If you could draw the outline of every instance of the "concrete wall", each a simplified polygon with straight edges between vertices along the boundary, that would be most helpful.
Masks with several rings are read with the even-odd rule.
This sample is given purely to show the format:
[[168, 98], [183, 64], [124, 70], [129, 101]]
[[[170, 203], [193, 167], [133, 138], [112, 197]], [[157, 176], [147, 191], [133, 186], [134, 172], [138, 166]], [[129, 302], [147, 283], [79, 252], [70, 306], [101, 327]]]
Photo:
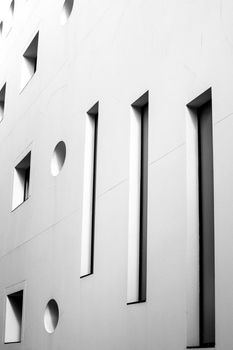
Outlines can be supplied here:
[[[233, 280], [232, 274], [233, 258], [232, 250], [233, 244], [233, 167], [232, 163], [233, 105], [232, 91], [233, 81], [233, 2], [229, 0], [133, 0], [76, 0], [71, 15], [64, 27], [60, 23], [63, 0], [15, 0], [14, 25], [7, 37], [1, 40], [0, 59], [0, 88], [7, 82], [4, 120], [0, 124], [0, 337], [0, 349], [39, 350], [81, 349], [86, 350], [180, 350], [186, 348], [186, 276], [187, 198], [186, 121], [187, 117], [186, 104], [212, 86], [214, 148], [216, 277], [216, 350], [232, 350]], [[127, 290], [127, 277], [130, 128], [130, 104], [149, 89], [149, 142], [147, 303], [126, 306]], [[85, 130], [86, 113], [99, 100], [99, 107], [95, 255], [94, 274], [80, 280], [80, 260]], [[5, 306], [7, 289], [19, 283], [24, 286], [23, 334], [21, 343], [4, 345]], [[30, 150], [31, 156], [30, 198], [11, 213], [14, 168]], [[25, 88], [20, 93], [22, 55], [39, 29], [39, 37], [37, 71]], [[43, 320], [46, 304], [52, 297], [58, 302], [60, 317], [55, 333], [49, 334], [45, 331]], [[54, 148], [61, 139], [66, 143], [66, 161], [58, 177], [51, 176], [50, 164]], [[3, 0], [0, 6], [0, 21], [4, 17], [11, 2]]]

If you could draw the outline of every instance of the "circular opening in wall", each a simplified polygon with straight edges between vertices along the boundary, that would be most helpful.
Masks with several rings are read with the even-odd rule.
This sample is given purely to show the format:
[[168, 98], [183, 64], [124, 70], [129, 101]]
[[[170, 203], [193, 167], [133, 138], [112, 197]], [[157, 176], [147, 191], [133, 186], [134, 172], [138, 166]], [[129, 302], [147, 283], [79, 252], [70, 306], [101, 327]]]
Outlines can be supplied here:
[[61, 25], [64, 25], [67, 21], [72, 11], [73, 7], [74, 0], [65, 0], [64, 4], [63, 5], [61, 16]]
[[45, 310], [44, 317], [44, 324], [45, 328], [48, 333], [53, 333], [55, 330], [57, 326], [59, 318], [59, 311], [57, 302], [53, 299], [51, 299], [48, 303]]
[[51, 162], [51, 172], [53, 176], [57, 176], [61, 170], [64, 164], [66, 155], [66, 147], [64, 142], [62, 141], [60, 141], [56, 146], [54, 150]]

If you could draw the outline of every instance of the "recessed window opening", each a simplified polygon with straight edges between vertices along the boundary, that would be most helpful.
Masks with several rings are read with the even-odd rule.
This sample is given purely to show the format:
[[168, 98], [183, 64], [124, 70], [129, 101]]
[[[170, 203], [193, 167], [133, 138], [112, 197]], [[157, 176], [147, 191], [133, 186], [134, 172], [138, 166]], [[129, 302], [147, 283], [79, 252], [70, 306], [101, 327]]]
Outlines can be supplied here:
[[22, 325], [23, 303], [23, 290], [21, 290], [6, 296], [6, 308], [5, 329], [5, 340], [4, 338], [5, 343], [12, 343], [21, 342], [22, 332]]
[[38, 50], [39, 32], [38, 32], [26, 50], [23, 55], [22, 62], [21, 84], [21, 90], [24, 88], [31, 79], [35, 73], [37, 69], [37, 62]]
[[12, 1], [7, 14], [6, 18], [3, 23], [3, 36], [6, 37], [8, 35], [12, 28], [13, 24], [14, 11], [14, 7], [15, 5], [14, 0]]
[[197, 98], [188, 104], [189, 117], [187, 123], [187, 132], [188, 138], [187, 142], [188, 186], [188, 257], [188, 276], [187, 335], [187, 347], [213, 347], [215, 344], [215, 287], [214, 240], [214, 194], [213, 171], [213, 147], [212, 124], [212, 109], [211, 88]]
[[51, 172], [53, 176], [57, 176], [60, 172], [64, 164], [66, 156], [66, 146], [64, 142], [62, 141], [60, 141], [56, 146], [54, 150], [51, 162]]
[[87, 113], [86, 122], [85, 145], [84, 170], [83, 202], [82, 230], [81, 253], [81, 270], [80, 277], [84, 277], [89, 275], [93, 273], [94, 257], [94, 242], [95, 220], [95, 212], [96, 190], [96, 174], [97, 152], [98, 119], [98, 111], [99, 107], [97, 102]]
[[128, 275], [127, 298], [127, 303], [129, 304], [147, 301], [146, 300], [146, 271], [147, 249], [147, 194], [148, 172], [148, 115], [149, 93], [147, 92], [131, 105], [131, 125], [130, 148], [130, 166], [129, 209], [129, 224], [128, 247]]
[[74, 1], [72, 0], [65, 0], [64, 4], [63, 5], [61, 16], [60, 22], [61, 20], [61, 25], [64, 25], [67, 21], [72, 11], [73, 7], [73, 5]]
[[0, 38], [2, 38], [3, 34], [3, 23], [1, 20], [0, 25]]
[[5, 101], [6, 88], [6, 84], [5, 83], [0, 92], [0, 122], [2, 121], [4, 117]]
[[30, 173], [31, 152], [30, 152], [23, 158], [23, 160], [15, 167], [14, 174], [13, 197], [12, 208], [12, 210], [13, 210], [29, 198]]
[[53, 299], [51, 299], [48, 303], [45, 310], [44, 317], [44, 324], [45, 328], [48, 333], [53, 333], [55, 330], [57, 326], [59, 319], [59, 310], [57, 302]]

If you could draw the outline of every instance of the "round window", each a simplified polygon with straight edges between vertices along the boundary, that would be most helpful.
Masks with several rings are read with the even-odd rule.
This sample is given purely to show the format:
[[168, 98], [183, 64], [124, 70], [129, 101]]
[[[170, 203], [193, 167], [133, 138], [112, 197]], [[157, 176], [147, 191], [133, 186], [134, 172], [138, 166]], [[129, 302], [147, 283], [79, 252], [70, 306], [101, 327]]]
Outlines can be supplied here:
[[54, 150], [51, 162], [51, 172], [53, 176], [57, 176], [61, 170], [64, 164], [66, 156], [66, 147], [64, 142], [62, 141], [60, 141], [56, 146]]
[[65, 0], [65, 2], [64, 2], [61, 14], [61, 25], [64, 25], [67, 21], [72, 11], [73, 7], [74, 0]]
[[59, 311], [57, 302], [53, 299], [51, 299], [48, 303], [45, 310], [44, 317], [44, 324], [45, 328], [48, 333], [53, 333], [55, 330], [57, 326], [59, 318]]

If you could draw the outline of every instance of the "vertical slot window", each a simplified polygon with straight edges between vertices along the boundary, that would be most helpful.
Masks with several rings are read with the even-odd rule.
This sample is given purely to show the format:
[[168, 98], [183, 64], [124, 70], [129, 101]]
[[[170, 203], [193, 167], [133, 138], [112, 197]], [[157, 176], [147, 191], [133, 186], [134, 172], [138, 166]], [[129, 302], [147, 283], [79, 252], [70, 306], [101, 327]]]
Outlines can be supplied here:
[[89, 275], [93, 273], [94, 263], [94, 245], [95, 223], [95, 212], [96, 190], [96, 178], [97, 146], [98, 124], [98, 102], [87, 112], [86, 122], [85, 145], [84, 170], [83, 204], [82, 228], [81, 255], [81, 268], [80, 277], [84, 277]]
[[131, 105], [131, 118], [130, 155], [130, 166], [129, 203], [129, 225], [128, 248], [128, 273], [127, 296], [127, 302], [128, 304], [146, 301], [146, 271], [147, 249], [147, 194], [148, 172], [148, 103], [149, 94], [147, 92]]
[[21, 83], [21, 91], [26, 86], [31, 79], [35, 73], [37, 69], [37, 62], [38, 50], [39, 32], [38, 32], [24, 53], [22, 59]]
[[0, 92], [0, 122], [2, 121], [4, 117], [5, 103], [6, 86], [6, 85], [5, 83]]
[[0, 39], [2, 39], [3, 33], [3, 23], [1, 20], [0, 25]]
[[19, 164], [15, 167], [14, 172], [13, 196], [12, 209], [13, 210], [29, 198], [29, 194], [30, 174], [31, 152], [30, 151]]
[[188, 155], [188, 193], [189, 197], [188, 210], [188, 296], [188, 317], [187, 322], [188, 348], [197, 347], [211, 347], [215, 345], [215, 274], [214, 251], [214, 193], [213, 170], [213, 147], [212, 124], [212, 111], [211, 88], [203, 94], [188, 104], [189, 111], [188, 132], [190, 139], [187, 143]]
[[5, 329], [5, 343], [16, 343], [21, 342], [22, 334], [22, 326], [23, 304], [23, 290], [7, 295], [6, 300], [6, 308]]

